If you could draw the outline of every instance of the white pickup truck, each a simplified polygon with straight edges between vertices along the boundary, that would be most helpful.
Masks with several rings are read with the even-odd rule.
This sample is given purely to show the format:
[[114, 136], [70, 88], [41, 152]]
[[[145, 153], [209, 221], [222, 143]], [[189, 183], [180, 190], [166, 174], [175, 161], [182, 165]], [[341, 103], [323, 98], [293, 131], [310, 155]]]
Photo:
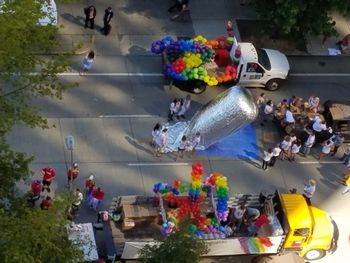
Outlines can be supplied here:
[[[290, 68], [287, 58], [284, 54], [276, 50], [255, 48], [252, 43], [246, 43], [242, 42], [237, 45], [233, 45], [229, 53], [229, 63], [233, 65], [236, 48], [239, 47], [241, 51], [241, 55], [237, 69], [236, 79], [221, 83], [224, 85], [239, 85], [243, 87], [260, 87], [272, 91], [278, 90], [286, 79], [287, 79]], [[183, 81], [179, 80], [171, 80], [170, 85], [197, 94], [204, 92], [207, 86], [204, 81], [191, 79]], [[215, 71], [217, 75], [225, 71], [225, 67], [212, 67], [213, 62], [211, 62], [211, 72]], [[163, 55], [164, 63], [169, 63], [169, 62], [165, 53]]]

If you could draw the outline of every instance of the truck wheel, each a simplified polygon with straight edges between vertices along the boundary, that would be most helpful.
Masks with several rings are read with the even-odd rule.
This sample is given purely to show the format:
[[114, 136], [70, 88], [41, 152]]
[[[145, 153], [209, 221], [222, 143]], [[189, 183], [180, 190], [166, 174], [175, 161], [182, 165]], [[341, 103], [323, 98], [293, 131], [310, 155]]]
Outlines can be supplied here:
[[283, 82], [283, 80], [281, 79], [272, 79], [270, 80], [266, 83], [265, 88], [270, 91], [274, 91], [278, 90], [281, 86]]
[[327, 253], [323, 250], [317, 249], [313, 249], [306, 252], [306, 254], [304, 256], [305, 259], [308, 260], [317, 260], [323, 258], [326, 254]]
[[251, 263], [269, 263], [273, 262], [273, 258], [269, 256], [256, 256], [258, 257], [254, 257], [251, 261]]

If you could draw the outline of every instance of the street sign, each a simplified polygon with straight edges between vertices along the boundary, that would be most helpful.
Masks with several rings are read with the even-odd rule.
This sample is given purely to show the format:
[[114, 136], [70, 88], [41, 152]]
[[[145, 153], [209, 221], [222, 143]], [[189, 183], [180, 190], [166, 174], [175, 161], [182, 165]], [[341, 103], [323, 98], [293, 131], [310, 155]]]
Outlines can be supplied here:
[[65, 137], [65, 146], [67, 150], [72, 151], [73, 151], [74, 147], [74, 137], [71, 135], [69, 135]]

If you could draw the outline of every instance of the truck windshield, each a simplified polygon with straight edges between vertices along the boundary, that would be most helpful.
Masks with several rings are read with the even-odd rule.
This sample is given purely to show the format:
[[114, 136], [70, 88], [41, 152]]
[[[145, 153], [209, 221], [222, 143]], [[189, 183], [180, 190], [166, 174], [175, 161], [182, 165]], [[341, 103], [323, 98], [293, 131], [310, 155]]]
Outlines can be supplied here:
[[271, 64], [268, 56], [265, 50], [259, 48], [255, 49], [257, 50], [258, 60], [259, 64], [263, 66], [266, 70], [271, 70]]

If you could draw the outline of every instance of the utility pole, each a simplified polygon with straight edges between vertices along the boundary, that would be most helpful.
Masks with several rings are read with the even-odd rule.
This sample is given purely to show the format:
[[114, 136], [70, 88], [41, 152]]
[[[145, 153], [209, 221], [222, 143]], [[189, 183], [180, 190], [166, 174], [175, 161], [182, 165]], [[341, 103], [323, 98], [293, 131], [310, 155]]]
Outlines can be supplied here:
[[[69, 135], [65, 137], [65, 147], [69, 152], [70, 150], [70, 168], [68, 169], [72, 169], [73, 165], [73, 152], [75, 143], [74, 141], [74, 137], [71, 135]], [[70, 190], [72, 190], [73, 177], [71, 174], [70, 178], [69, 183]], [[66, 172], [69, 173], [69, 170]]]

